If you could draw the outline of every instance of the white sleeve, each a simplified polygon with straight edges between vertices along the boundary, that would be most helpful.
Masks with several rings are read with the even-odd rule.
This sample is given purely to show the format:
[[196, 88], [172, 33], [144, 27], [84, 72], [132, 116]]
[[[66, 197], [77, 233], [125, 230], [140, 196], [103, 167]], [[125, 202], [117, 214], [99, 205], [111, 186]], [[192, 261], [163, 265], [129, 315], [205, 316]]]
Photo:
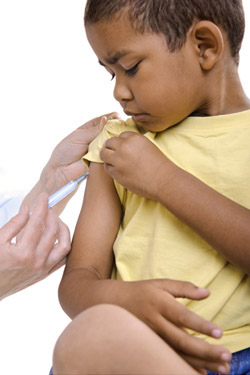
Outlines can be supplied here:
[[1, 227], [8, 222], [11, 218], [17, 214], [21, 205], [22, 201], [24, 197], [23, 195], [12, 196], [9, 194], [4, 193], [0, 193], [0, 227]]

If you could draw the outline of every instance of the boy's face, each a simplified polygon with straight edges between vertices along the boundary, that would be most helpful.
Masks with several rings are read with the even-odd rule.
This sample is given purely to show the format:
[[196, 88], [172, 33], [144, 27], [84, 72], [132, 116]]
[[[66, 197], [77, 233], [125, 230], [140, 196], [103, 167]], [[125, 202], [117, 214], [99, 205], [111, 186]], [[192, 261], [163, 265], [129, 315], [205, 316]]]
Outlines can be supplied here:
[[100, 22], [87, 26], [86, 31], [88, 39], [100, 62], [115, 79], [114, 98], [118, 100], [126, 114], [147, 131], [157, 132], [162, 131], [176, 124], [192, 113], [198, 113], [205, 105], [202, 95], [201, 85], [202, 75], [198, 60], [189, 40], [185, 44], [180, 51], [171, 53], [168, 49], [163, 35], [154, 33], [138, 34], [124, 16], [119, 19], [110, 22]]

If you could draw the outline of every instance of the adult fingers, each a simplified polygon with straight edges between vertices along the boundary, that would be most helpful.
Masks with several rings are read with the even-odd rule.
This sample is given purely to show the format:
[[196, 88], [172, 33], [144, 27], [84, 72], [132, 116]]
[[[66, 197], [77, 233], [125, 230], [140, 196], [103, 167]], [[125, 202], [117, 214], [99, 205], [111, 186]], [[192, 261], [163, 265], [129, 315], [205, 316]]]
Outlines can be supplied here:
[[48, 272], [52, 268], [65, 257], [68, 253], [70, 249], [70, 235], [68, 227], [50, 210], [46, 223], [46, 227], [42, 235], [39, 243], [36, 250], [36, 261], [38, 264], [38, 268], [41, 269], [46, 268]]
[[97, 117], [89, 121], [83, 125], [78, 128], [81, 129], [87, 129], [92, 127], [99, 126], [102, 119], [105, 118], [106, 118], [106, 121], [114, 119], [118, 119], [123, 120], [118, 112], [111, 112]]
[[2, 243], [9, 242], [24, 228], [27, 223], [29, 219], [29, 210], [27, 206], [24, 206], [16, 216], [15, 216], [6, 224], [0, 229], [0, 242]]
[[108, 120], [108, 117], [105, 115], [100, 117], [99, 118], [94, 120], [92, 126], [93, 135], [97, 134], [101, 131]]
[[122, 119], [121, 115], [117, 112], [115, 112], [117, 111], [113, 112], [103, 115], [106, 116], [108, 120], [117, 119], [122, 120]]
[[21, 238], [18, 242], [26, 245], [27, 249], [32, 249], [36, 248], [39, 242], [45, 227], [46, 220], [48, 213], [48, 196], [46, 193], [42, 193], [38, 198], [35, 206], [24, 230], [23, 234]]
[[42, 234], [36, 248], [36, 253], [39, 259], [43, 260], [42, 259], [46, 260], [49, 256], [50, 253], [54, 247], [56, 242], [58, 241], [59, 231], [59, 220], [57, 216], [53, 211], [54, 210], [49, 210], [46, 220], [45, 226]]
[[66, 257], [61, 260], [51, 268], [50, 268], [48, 273], [49, 275], [51, 274], [66, 264], [67, 257]]
[[[58, 220], [58, 229], [59, 229], [57, 238], [57, 242], [54, 246], [52, 251], [50, 253], [47, 260], [47, 265], [50, 270], [50, 274], [53, 270], [58, 269], [61, 265], [65, 264], [65, 259], [70, 250], [71, 246], [70, 239], [70, 233], [68, 228], [59, 218]], [[55, 269], [53, 268], [56, 267]]]

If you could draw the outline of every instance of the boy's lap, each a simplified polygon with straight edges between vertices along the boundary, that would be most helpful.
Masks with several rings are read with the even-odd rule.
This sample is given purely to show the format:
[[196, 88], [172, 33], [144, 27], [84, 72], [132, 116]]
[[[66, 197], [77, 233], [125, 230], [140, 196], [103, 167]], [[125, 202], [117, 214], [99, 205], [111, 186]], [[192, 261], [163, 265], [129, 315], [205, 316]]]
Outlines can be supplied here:
[[[232, 360], [230, 363], [231, 367], [230, 374], [228, 375], [250, 375], [250, 348], [234, 353], [233, 356]], [[208, 375], [220, 375], [219, 373], [215, 373], [210, 371], [206, 371]], [[52, 367], [48, 375], [53, 375], [53, 369]]]

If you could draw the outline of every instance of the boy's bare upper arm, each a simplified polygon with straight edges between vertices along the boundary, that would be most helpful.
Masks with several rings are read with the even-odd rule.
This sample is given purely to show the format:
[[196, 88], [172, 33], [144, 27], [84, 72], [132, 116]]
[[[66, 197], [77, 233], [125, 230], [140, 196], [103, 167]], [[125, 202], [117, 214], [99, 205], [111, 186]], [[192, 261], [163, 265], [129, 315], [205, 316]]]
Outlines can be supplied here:
[[76, 227], [72, 244], [72, 250], [69, 256], [65, 272], [66, 274], [73, 269], [85, 267], [96, 270], [104, 278], [109, 278], [111, 274], [114, 259], [113, 254], [113, 244], [119, 228], [121, 217], [121, 204], [115, 189], [113, 181], [105, 172], [103, 164], [91, 163], [90, 168], [90, 172], [86, 188], [83, 204]]

